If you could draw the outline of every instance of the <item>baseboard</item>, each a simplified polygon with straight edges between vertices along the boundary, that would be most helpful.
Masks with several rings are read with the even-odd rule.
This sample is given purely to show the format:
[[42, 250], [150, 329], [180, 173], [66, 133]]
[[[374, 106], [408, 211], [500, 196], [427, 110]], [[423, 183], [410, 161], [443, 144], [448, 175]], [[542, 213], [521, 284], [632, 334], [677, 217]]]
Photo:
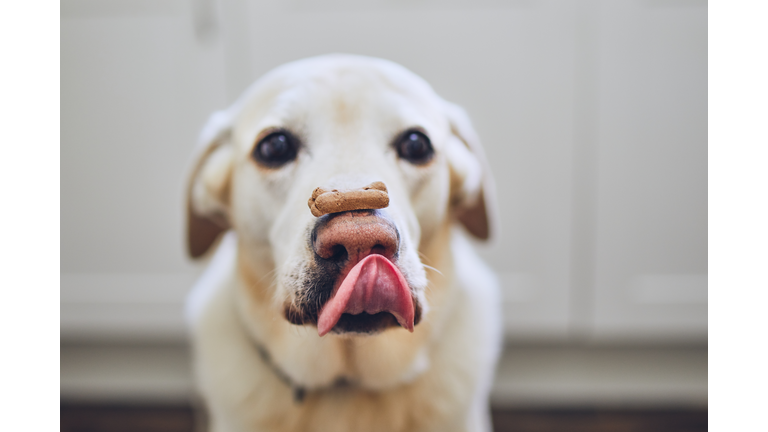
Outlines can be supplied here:
[[[578, 407], [644, 408], [685, 407], [701, 408], [707, 406], [707, 347], [609, 347], [535, 346], [513, 346], [507, 347], [500, 362], [492, 394], [492, 402], [496, 407], [557, 408]], [[185, 344], [63, 344], [61, 348], [61, 398], [66, 401], [128, 403], [188, 403], [195, 400], [189, 351]]]

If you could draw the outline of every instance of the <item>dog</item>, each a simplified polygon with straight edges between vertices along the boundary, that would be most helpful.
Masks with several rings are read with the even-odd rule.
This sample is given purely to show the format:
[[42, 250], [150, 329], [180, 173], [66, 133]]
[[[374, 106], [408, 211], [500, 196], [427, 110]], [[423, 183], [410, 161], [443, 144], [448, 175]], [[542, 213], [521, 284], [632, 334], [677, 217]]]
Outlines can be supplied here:
[[196, 383], [206, 407], [211, 431], [491, 431], [489, 395], [502, 338], [500, 305], [496, 277], [474, 252], [469, 238], [489, 239], [496, 229], [494, 187], [480, 143], [465, 111], [439, 97], [425, 81], [403, 67], [385, 60], [351, 55], [328, 55], [301, 60], [278, 67], [254, 83], [230, 108], [212, 115], [202, 133], [187, 188], [187, 231], [189, 255], [211, 261], [188, 297], [186, 313], [192, 342]]

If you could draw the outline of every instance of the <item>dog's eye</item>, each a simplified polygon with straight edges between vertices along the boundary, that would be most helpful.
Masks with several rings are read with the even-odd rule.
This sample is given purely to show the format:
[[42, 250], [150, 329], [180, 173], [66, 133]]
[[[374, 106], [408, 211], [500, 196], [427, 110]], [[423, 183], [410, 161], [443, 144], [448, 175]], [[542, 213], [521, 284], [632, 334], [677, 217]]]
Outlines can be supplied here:
[[278, 131], [271, 134], [260, 141], [255, 148], [253, 152], [253, 156], [257, 162], [268, 167], [279, 167], [296, 158], [297, 152], [297, 146], [296, 139], [284, 131]]
[[434, 151], [430, 141], [423, 133], [416, 131], [408, 131], [402, 135], [396, 145], [399, 157], [400, 157], [414, 164], [423, 164], [427, 162], [432, 158]]

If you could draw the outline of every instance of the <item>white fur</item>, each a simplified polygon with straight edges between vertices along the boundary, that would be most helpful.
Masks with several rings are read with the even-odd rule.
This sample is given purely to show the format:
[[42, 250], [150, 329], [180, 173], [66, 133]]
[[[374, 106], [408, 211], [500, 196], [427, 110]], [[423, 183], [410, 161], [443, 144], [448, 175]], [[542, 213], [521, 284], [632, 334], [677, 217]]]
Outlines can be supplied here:
[[[282, 66], [255, 83], [230, 109], [215, 114], [204, 131], [198, 164], [192, 174], [189, 195], [191, 212], [199, 217], [223, 220], [233, 229], [220, 242], [207, 269], [188, 298], [187, 315], [193, 343], [197, 384], [209, 410], [212, 431], [490, 431], [488, 396], [501, 341], [499, 299], [495, 276], [476, 255], [461, 228], [452, 226], [459, 211], [477, 204], [480, 194], [492, 208], [492, 189], [478, 141], [464, 112], [439, 98], [425, 82], [401, 67], [383, 60], [339, 55], [309, 59]], [[396, 327], [371, 336], [328, 335], [319, 338], [316, 327], [291, 325], [283, 316], [283, 306], [296, 298], [297, 282], [306, 276], [304, 267], [312, 257], [305, 238], [314, 220], [305, 204], [313, 188], [327, 184], [358, 187], [379, 179], [388, 185], [391, 205], [385, 210], [402, 235], [399, 266], [423, 307], [423, 318], [412, 333]], [[284, 127], [301, 134], [304, 145], [296, 161], [276, 170], [262, 170], [249, 157], [257, 136], [272, 127]], [[389, 146], [396, 133], [414, 125], [425, 129], [435, 149], [435, 159], [423, 167], [399, 160]], [[308, 389], [304, 403], [293, 402], [292, 391], [272, 368], [277, 367], [296, 385]], [[257, 345], [268, 351], [274, 366], [268, 365], [259, 355]], [[333, 386], [340, 377], [353, 383], [348, 387]]]

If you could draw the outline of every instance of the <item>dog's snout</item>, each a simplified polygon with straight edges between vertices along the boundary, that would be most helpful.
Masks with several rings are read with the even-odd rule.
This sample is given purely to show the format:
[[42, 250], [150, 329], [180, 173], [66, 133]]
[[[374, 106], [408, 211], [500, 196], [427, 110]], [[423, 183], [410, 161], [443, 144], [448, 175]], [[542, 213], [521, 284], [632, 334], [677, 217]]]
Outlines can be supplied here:
[[330, 260], [343, 265], [349, 260], [354, 264], [369, 254], [380, 254], [391, 260], [395, 259], [398, 251], [399, 243], [399, 233], [393, 223], [375, 211], [351, 211], [342, 213], [323, 216], [319, 218], [316, 226], [312, 233], [312, 246], [316, 255], [325, 260]]

